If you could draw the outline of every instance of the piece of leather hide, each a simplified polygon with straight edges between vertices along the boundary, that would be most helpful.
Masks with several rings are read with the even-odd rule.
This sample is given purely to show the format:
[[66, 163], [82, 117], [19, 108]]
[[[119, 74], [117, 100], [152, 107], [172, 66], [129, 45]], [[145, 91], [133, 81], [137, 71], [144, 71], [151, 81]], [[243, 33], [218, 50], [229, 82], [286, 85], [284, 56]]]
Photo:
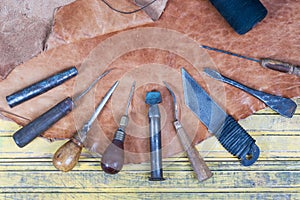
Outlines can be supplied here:
[[[84, 39], [91, 38], [109, 33], [118, 31], [132, 27], [133, 27], [153, 22], [144, 12], [139, 12], [132, 14], [122, 14], [112, 10], [100, 0], [78, 0], [73, 3], [69, 5], [63, 7], [57, 10], [55, 14], [54, 22], [51, 33], [47, 42], [47, 47], [48, 49], [56, 47], [62, 44], [67, 44]], [[133, 10], [139, 8], [130, 0], [120, 0], [118, 1], [106, 1], [112, 6], [120, 10]]]
[[43, 0], [35, 1], [37, 0], [22, 0], [24, 1], [0, 0], [0, 53], [0, 77], [4, 79], [14, 67], [27, 60], [35, 56], [43, 50], [47, 37], [51, 29], [51, 25], [54, 11], [57, 7], [65, 5], [75, 0], [55, 0], [51, 1]]
[[[173, 100], [161, 81], [166, 81], [170, 84], [178, 99], [180, 110], [180, 119], [189, 135], [193, 140], [193, 144], [197, 144], [210, 136], [206, 129], [184, 104], [180, 70], [183, 65], [192, 75], [225, 110], [237, 120], [242, 119], [265, 107], [263, 103], [250, 95], [238, 89], [205, 76], [202, 72], [203, 67], [217, 68], [221, 73], [252, 88], [273, 94], [291, 98], [300, 96], [300, 78], [296, 76], [282, 73], [263, 68], [258, 63], [198, 48], [199, 43], [257, 58], [268, 57], [299, 64], [300, 38], [299, 19], [299, 4], [293, 0], [279, 1], [262, 1], [269, 11], [268, 16], [250, 32], [242, 36], [235, 33], [209, 2], [194, 0], [186, 1], [174, 0], [169, 3], [160, 20], [154, 23], [145, 26], [80, 41], [54, 48], [23, 64], [14, 70], [5, 81], [0, 82], [1, 91], [0, 105], [2, 109], [12, 112], [32, 120], [69, 95], [76, 95], [81, 91], [99, 75], [108, 68], [116, 68], [100, 81], [96, 88], [83, 98], [73, 112], [49, 129], [43, 136], [49, 139], [61, 139], [71, 137], [74, 133], [89, 117], [106, 92], [116, 80], [120, 80], [120, 84], [94, 124], [85, 142], [85, 146], [92, 151], [102, 153], [110, 142], [118, 125], [119, 119], [124, 112], [131, 85], [134, 79], [138, 82], [129, 112], [130, 121], [125, 142], [126, 163], [138, 163], [149, 160], [149, 131], [147, 114], [148, 106], [144, 103], [146, 92], [156, 89], [162, 93], [163, 101], [160, 105], [162, 130], [163, 157], [168, 157], [184, 150], [181, 147], [172, 124], [173, 118]], [[11, 109], [6, 105], [5, 97], [14, 91], [72, 65], [76, 65], [79, 69], [79, 75], [74, 79], [40, 96]], [[27, 123], [12, 116], [8, 116], [23, 125]], [[74, 8], [73, 13], [80, 12]], [[77, 41], [76, 37], [69, 41]], [[74, 22], [70, 21], [68, 27]]]

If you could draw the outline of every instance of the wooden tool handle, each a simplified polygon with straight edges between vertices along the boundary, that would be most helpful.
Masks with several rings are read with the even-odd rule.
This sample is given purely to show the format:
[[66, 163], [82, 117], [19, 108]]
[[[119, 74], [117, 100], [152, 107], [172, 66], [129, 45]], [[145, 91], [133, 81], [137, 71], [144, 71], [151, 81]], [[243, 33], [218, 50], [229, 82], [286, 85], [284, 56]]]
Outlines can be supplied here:
[[61, 171], [66, 172], [67, 172], [73, 169], [78, 162], [82, 149], [83, 146], [81, 142], [74, 138], [73, 138], [67, 142], [58, 149], [54, 155], [53, 158], [52, 162], [55, 167], [56, 168]]
[[266, 58], [262, 58], [264, 59], [261, 59], [261, 65], [264, 67], [281, 72], [291, 74], [293, 74], [297, 76], [300, 76], [300, 66], [292, 65], [292, 64], [280, 61]]
[[201, 156], [200, 155], [197, 149], [193, 146], [192, 145], [191, 139], [189, 137], [186, 133], [181, 124], [179, 121], [175, 121], [174, 124], [175, 127], [179, 138], [180, 138], [181, 143], [187, 153], [189, 159], [192, 167], [199, 181], [203, 181], [211, 177], [212, 175], [212, 173]]
[[69, 97], [68, 97], [62, 101], [49, 110], [45, 113], [34, 120], [27, 125], [22, 128], [15, 133], [14, 132], [13, 138], [15, 142], [19, 147], [23, 147], [29, 143], [41, 134], [47, 130], [54, 124], [69, 113], [73, 108], [74, 104], [71, 98]]

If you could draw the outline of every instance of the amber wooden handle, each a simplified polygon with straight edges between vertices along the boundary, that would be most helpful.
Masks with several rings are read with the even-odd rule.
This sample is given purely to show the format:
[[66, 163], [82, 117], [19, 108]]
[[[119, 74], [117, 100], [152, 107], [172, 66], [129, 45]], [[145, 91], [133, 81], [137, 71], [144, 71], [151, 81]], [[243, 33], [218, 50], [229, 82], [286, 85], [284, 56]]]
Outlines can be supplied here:
[[262, 58], [261, 61], [261, 65], [264, 67], [281, 72], [291, 74], [293, 74], [297, 76], [300, 76], [300, 66], [298, 66], [288, 63], [272, 59], [264, 58]]
[[187, 153], [189, 159], [192, 167], [199, 181], [203, 181], [211, 177], [212, 175], [212, 173], [201, 156], [200, 155], [197, 149], [192, 144], [191, 140], [188, 135], [187, 135], [180, 122], [179, 121], [175, 121], [174, 123], [175, 129], [176, 127], [177, 134], [180, 139], [182, 145]]
[[83, 144], [76, 139], [74, 138], [72, 139], [71, 139], [59, 148], [56, 152], [53, 157], [53, 165], [59, 170], [65, 172], [67, 172], [73, 169], [78, 162], [82, 150]]

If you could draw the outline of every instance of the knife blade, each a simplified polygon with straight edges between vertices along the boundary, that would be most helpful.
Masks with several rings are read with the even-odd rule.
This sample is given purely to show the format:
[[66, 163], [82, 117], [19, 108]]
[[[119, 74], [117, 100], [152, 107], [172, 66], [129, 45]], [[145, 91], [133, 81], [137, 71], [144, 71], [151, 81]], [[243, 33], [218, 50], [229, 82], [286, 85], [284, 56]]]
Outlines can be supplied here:
[[260, 152], [259, 147], [255, 144], [255, 140], [235, 121], [233, 117], [229, 115], [217, 104], [214, 101], [206, 92], [192, 77], [183, 67], [182, 70], [182, 79], [184, 91], [184, 95], [185, 103], [187, 106], [198, 118], [208, 129], [208, 131], [214, 134], [225, 149], [235, 156], [239, 158], [242, 165], [246, 166], [250, 166], [258, 159]]

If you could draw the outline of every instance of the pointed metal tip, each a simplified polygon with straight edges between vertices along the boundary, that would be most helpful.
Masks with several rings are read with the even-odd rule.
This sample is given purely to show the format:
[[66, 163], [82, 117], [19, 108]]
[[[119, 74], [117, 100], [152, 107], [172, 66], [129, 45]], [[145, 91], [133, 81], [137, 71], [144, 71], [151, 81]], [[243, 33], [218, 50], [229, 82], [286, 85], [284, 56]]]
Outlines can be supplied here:
[[204, 70], [203, 70], [206, 75], [212, 78], [219, 80], [223, 80], [223, 76], [219, 73], [216, 71], [210, 68], [206, 67], [205, 66]]

